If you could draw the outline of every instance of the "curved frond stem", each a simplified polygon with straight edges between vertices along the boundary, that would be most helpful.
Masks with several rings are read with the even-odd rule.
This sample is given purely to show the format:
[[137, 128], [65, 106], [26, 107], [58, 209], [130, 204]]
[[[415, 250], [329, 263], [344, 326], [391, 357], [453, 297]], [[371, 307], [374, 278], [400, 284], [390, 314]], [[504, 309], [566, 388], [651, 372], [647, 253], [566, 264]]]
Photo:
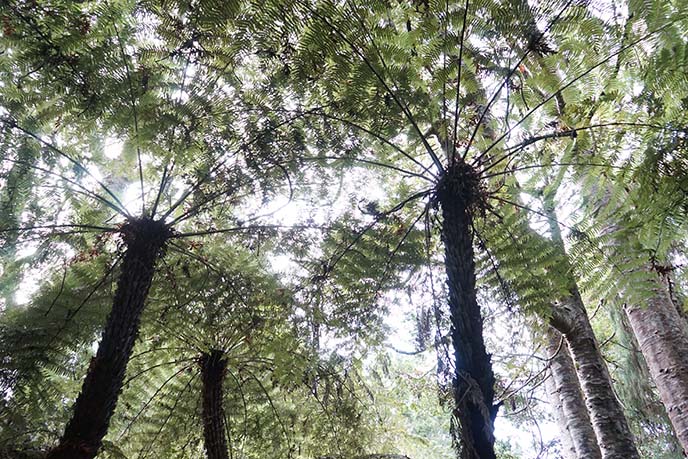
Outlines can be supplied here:
[[[188, 197], [196, 191], [211, 178], [213, 174], [226, 164], [226, 160], [218, 160], [217, 163], [212, 167], [194, 184], [187, 189], [176, 202], [172, 204], [168, 210], [161, 216], [161, 220], [164, 220], [168, 217], [181, 205], [185, 202]], [[246, 148], [257, 142], [261, 139], [262, 134], [258, 134], [246, 142], [244, 142], [233, 151], [230, 156], [238, 154], [241, 150]], [[300, 113], [276, 125], [275, 128], [276, 129], [289, 124], [305, 116], [307, 116], [308, 112]]]
[[51, 339], [49, 346], [53, 344], [58, 337], [66, 328], [69, 323], [81, 310], [98, 290], [105, 284], [119, 262], [124, 257], [121, 253], [113, 262], [111, 266], [76, 308], [72, 311], [70, 310], [62, 326], [57, 331]]
[[559, 163], [543, 164], [533, 165], [511, 168], [509, 168], [503, 171], [490, 174], [482, 175], [481, 178], [488, 178], [511, 174], [511, 173], [525, 170], [541, 168], [554, 167], [580, 166], [593, 167], [599, 167], [613, 169], [624, 169], [624, 167], [601, 163], [591, 163], [569, 162], [557, 162]]
[[433, 180], [421, 174], [415, 173], [393, 165], [371, 160], [352, 157], [340, 156], [316, 156], [318, 157], [303, 158], [298, 160], [307, 161], [330, 160], [339, 161], [351, 161], [371, 165], [396, 171], [401, 173], [407, 176], [419, 178], [429, 182], [434, 183]]
[[133, 355], [130, 357], [129, 361], [133, 361], [132, 360], [151, 353], [154, 352], [175, 351], [180, 350], [188, 350], [188, 348], [186, 347], [177, 346], [175, 347], [161, 347], [148, 349], [146, 350]]
[[458, 120], [460, 113], [459, 104], [461, 84], [461, 80], [463, 63], [464, 39], [465, 35], [469, 4], [469, 0], [466, 0], [464, 7], [464, 11], [462, 21], [462, 26], [460, 36], [458, 66], [457, 86], [455, 100], [454, 120], [453, 133], [453, 150], [450, 157], [450, 163], [452, 167], [455, 163], [456, 159], [455, 158], [457, 150], [456, 146], [458, 141]]
[[61, 281], [59, 289], [57, 293], [51, 302], [51, 303], [44, 314], [44, 317], [48, 316], [57, 302], [57, 301], [62, 294], [64, 290], [65, 285], [68, 271], [68, 266], [66, 258], [63, 263], [63, 270]]
[[272, 398], [267, 390], [263, 384], [257, 376], [251, 371], [246, 369], [246, 366], [244, 369], [256, 383], [257, 383], [269, 404], [273, 413], [279, 424], [281, 428], [286, 441], [290, 443], [289, 435], [285, 425], [274, 404]]
[[160, 326], [171, 336], [175, 337], [188, 346], [189, 349], [192, 349], [197, 351], [202, 352], [203, 346], [199, 344], [192, 339], [188, 337], [182, 333], [179, 333], [169, 327], [160, 319], [156, 319], [155, 323]]
[[[575, 139], [578, 132], [600, 128], [613, 127], [634, 127], [650, 129], [663, 130], [675, 132], [685, 132], [685, 130], [668, 128], [669, 127], [654, 124], [644, 123], [622, 122], [610, 122], [608, 123], [602, 123], [554, 132], [531, 137], [511, 147], [507, 148], [507, 153], [498, 158], [482, 170], [483, 173], [495, 167], [507, 159], [531, 145], [544, 140], [560, 138], [568, 138]], [[481, 160], [482, 154], [475, 159], [476, 162]]]
[[199, 236], [218, 234], [249, 231], [259, 229], [312, 229], [327, 230], [331, 227], [318, 225], [254, 225], [250, 226], [242, 226], [230, 228], [218, 229], [185, 233], [177, 233], [170, 237], [176, 239]]
[[476, 158], [482, 158], [511, 134], [512, 131], [524, 122], [536, 111], [541, 108], [565, 90], [570, 87], [578, 81], [586, 76], [618, 55], [669, 27], [679, 20], [677, 19], [653, 30], [643, 35], [637, 39], [626, 45], [621, 47], [616, 51], [612, 53], [572, 79], [552, 94], [539, 103], [530, 110], [505, 132], [501, 135], [484, 151]]
[[[408, 159], [436, 179], [438, 179], [438, 175], [434, 173], [426, 166], [412, 156], [406, 151], [396, 144], [388, 139], [358, 123], [338, 116], [319, 111], [320, 112], [312, 113], [305, 112], [306, 116], [311, 115], [315, 115], [341, 122], [348, 125], [369, 135], [379, 141], [389, 146], [406, 158]], [[426, 176], [425, 180], [430, 180]]]
[[427, 212], [429, 212], [431, 204], [427, 203], [420, 214], [415, 218], [404, 233], [402, 237], [388, 256], [382, 271], [382, 274], [374, 295], [373, 298], [377, 296], [382, 288], [382, 285], [387, 275], [389, 269], [394, 258], [401, 247], [413, 230], [418, 222], [425, 217]]
[[73, 192], [81, 194], [97, 200], [101, 202], [119, 214], [124, 215], [123, 209], [118, 207], [102, 196], [88, 189], [74, 180], [54, 171], [36, 165], [26, 161], [3, 158], [1, 161], [9, 162], [13, 164], [17, 164], [29, 167], [33, 169], [58, 178], [76, 187], [77, 188], [65, 187], [65, 188]]
[[171, 163], [169, 162], [164, 166], [163, 173], [160, 183], [151, 212], [151, 218], [154, 219], [162, 196], [170, 178], [175, 164], [173, 160]]
[[332, 260], [328, 265], [329, 270], [333, 269], [338, 262], [346, 255], [364, 235], [378, 223], [385, 218], [399, 211], [411, 202], [424, 197], [433, 191], [433, 189], [427, 189], [420, 192], [416, 193], [405, 199], [393, 207], [375, 216], [374, 220], [357, 233], [353, 240], [349, 242], [339, 255], [333, 258]]
[[123, 386], [124, 388], [131, 382], [140, 376], [156, 369], [164, 366], [171, 365], [193, 361], [196, 358], [190, 357], [191, 358], [180, 359], [172, 361], [164, 362], [156, 364], [150, 367], [144, 369], [131, 376], [124, 381]]
[[[402, 101], [394, 90], [389, 85], [384, 77], [380, 72], [357, 46], [337, 27], [304, 2], [303, 3], [310, 13], [322, 21], [344, 41], [349, 47], [364, 63], [373, 73], [378, 81], [382, 84], [385, 90], [396, 104], [402, 111], [414, 130], [419, 136], [424, 146], [426, 151], [435, 165], [440, 175], [444, 173], [444, 167], [441, 161], [430, 145], [427, 139], [421, 130], [406, 103]], [[369, 33], [366, 27], [364, 32]]]
[[[519, 208], [533, 213], [546, 219], [552, 219], [552, 217], [543, 212], [538, 211], [528, 206], [523, 205], [497, 196], [492, 196], [491, 198], [502, 202]], [[570, 230], [575, 231], [575, 228], [565, 224], [557, 219], [556, 223]]]
[[127, 212], [125, 207], [116, 195], [103, 183], [94, 176], [83, 164], [60, 149], [50, 142], [46, 141], [36, 134], [20, 126], [16, 121], [5, 118], [0, 118], [0, 122], [18, 130], [35, 140], [60, 156], [66, 159], [73, 164], [80, 170], [85, 173], [90, 177], [110, 196], [114, 199], [115, 203], [111, 203], [108, 205], [126, 218], [131, 218], [131, 215]]
[[[530, 54], [534, 47], [529, 47], [511, 69], [505, 78], [501, 82], [499, 86], [495, 91], [481, 113], [475, 127], [472, 132], [463, 154], [462, 157], [465, 160], [468, 154], [470, 148], [485, 117], [501, 92], [504, 87]], [[564, 6], [546, 27], [543, 32], [539, 33], [537, 40], [541, 40], [544, 36], [558, 21], [564, 13], [570, 7], [574, 0], [568, 0]], [[504, 137], [508, 135], [515, 126], [512, 126], [507, 132]], [[479, 157], [481, 157], [487, 152], [483, 152]]]
[[132, 108], [133, 122], [137, 156], [139, 179], [140, 183], [142, 214], [145, 218], [145, 200], [143, 172], [141, 153], [139, 142], [138, 109], [137, 111], [136, 101], [129, 63], [117, 26], [113, 23], [112, 25], [117, 38], [120, 51], [125, 68], [126, 76], [129, 88], [130, 97], [130, 101]]
[[118, 231], [114, 228], [97, 226], [95, 225], [66, 224], [55, 224], [53, 225], [41, 225], [26, 227], [0, 228], [0, 234], [4, 233], [13, 232], [22, 232], [46, 229], [73, 228], [77, 228], [81, 229], [90, 230], [84, 232], [92, 232], [96, 231], [101, 232], [114, 232]]
[[240, 379], [227, 367], [227, 374], [236, 382], [242, 402], [244, 414], [244, 436], [242, 439], [242, 450], [243, 448], [244, 439], [248, 437], [248, 406], [243, 389], [243, 385]]
[[480, 234], [473, 223], [471, 222], [473, 233], [478, 240], [481, 246], [481, 249], [484, 250], [487, 255], [496, 278], [503, 292], [508, 308], [512, 308], [515, 306], [511, 300], [512, 294], [508, 286], [508, 284], [502, 276], [499, 269], [498, 263]]
[[198, 373], [194, 373], [182, 390], [182, 391], [176, 394], [176, 398], [165, 419], [161, 424], [160, 427], [151, 441], [139, 452], [139, 456], [141, 459], [145, 459], [150, 452], [152, 447], [155, 443], [157, 439], [162, 432], [164, 428], [171, 418], [175, 411], [177, 406], [182, 399], [184, 395], [198, 375]]

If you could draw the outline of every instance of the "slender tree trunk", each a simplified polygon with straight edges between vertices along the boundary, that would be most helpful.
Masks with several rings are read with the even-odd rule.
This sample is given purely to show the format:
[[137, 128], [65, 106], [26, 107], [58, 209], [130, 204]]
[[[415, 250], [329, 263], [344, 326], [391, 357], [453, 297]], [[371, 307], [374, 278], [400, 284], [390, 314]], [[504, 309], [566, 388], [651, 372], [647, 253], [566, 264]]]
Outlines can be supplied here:
[[[551, 396], [555, 401], [559, 399], [560, 407], [557, 411], [562, 416], [559, 422], [562, 429], [562, 439], [568, 438], [570, 442], [570, 448], [565, 453], [571, 459], [583, 458], [592, 459], [601, 459], [602, 457], [581, 390], [575, 367], [569, 352], [568, 346], [562, 335], [550, 326], [547, 331], [547, 348], [552, 358], [550, 366], [553, 389], [557, 392]], [[562, 441], [562, 445], [566, 448], [566, 442]]]
[[203, 386], [202, 414], [203, 418], [204, 441], [207, 459], [229, 459], [227, 441], [225, 434], [225, 420], [223, 406], [223, 383], [227, 365], [227, 361], [222, 351], [213, 350], [208, 354], [203, 354], [200, 360]]
[[545, 211], [548, 215], [548, 221], [554, 245], [561, 254], [562, 262], [570, 276], [569, 289], [570, 296], [560, 304], [553, 307], [552, 325], [565, 336], [571, 354], [575, 363], [580, 384], [603, 459], [635, 459], [640, 457], [622, 407], [614, 392], [611, 377], [600, 350], [568, 260], [563, 240], [554, 210], [553, 202], [545, 202]]
[[111, 312], [108, 316], [96, 356], [92, 359], [80, 393], [75, 403], [72, 416], [58, 445], [48, 454], [47, 459], [91, 459], [95, 457], [107, 432], [110, 419], [114, 412], [123, 381], [128, 361], [138, 332], [140, 319], [155, 270], [155, 264], [165, 242], [169, 235], [169, 229], [161, 222], [156, 222], [148, 219], [130, 220], [122, 229], [122, 232], [126, 248]]
[[561, 399], [557, 390], [551, 369], [548, 376], [545, 380], [545, 388], [549, 402], [554, 410], [554, 415], [560, 434], [560, 438], [559, 439], [561, 447], [562, 459], [578, 459], [576, 452], [567, 424], [567, 419], [564, 413]]
[[570, 297], [566, 303], [556, 306], [552, 323], [566, 338], [571, 353], [577, 368], [577, 373], [603, 458], [626, 459], [639, 458], [624, 412], [613, 390], [611, 379], [577, 288], [573, 287]]
[[445, 248], [445, 259], [452, 329], [451, 333], [457, 373], [453, 382], [456, 408], [455, 412], [459, 425], [463, 459], [495, 459], [493, 425], [498, 408], [494, 404], [494, 377], [491, 366], [490, 357], [485, 348], [482, 332], [483, 321], [476, 297], [471, 208], [474, 193], [478, 191], [476, 182], [472, 182], [471, 169], [461, 164], [448, 172], [444, 182], [438, 188], [438, 198], [443, 214], [442, 235]]
[[645, 304], [626, 306], [626, 313], [643, 355], [646, 361], [670, 420], [685, 454], [688, 455], [688, 335], [683, 321], [671, 299], [665, 285], [658, 279], [654, 293]]

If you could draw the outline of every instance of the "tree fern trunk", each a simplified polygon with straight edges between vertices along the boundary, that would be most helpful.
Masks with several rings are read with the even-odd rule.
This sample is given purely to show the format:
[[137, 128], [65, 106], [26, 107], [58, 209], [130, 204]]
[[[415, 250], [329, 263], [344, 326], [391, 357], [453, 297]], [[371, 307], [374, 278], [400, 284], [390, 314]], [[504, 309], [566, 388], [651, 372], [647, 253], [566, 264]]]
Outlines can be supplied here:
[[577, 373], [602, 455], [603, 459], [635, 459], [639, 456], [623, 410], [613, 390], [611, 379], [577, 288], [573, 287], [568, 303], [557, 306], [554, 316], [565, 316], [566, 320], [553, 320], [554, 325], [564, 334], [577, 369]]
[[628, 305], [625, 311], [654, 381], [685, 455], [688, 455], [688, 336], [683, 322], [664, 285], [658, 280], [654, 293], [645, 304]]
[[112, 309], [107, 319], [98, 350], [90, 365], [80, 393], [75, 403], [72, 416], [60, 441], [59, 445], [48, 454], [47, 459], [91, 459], [95, 457], [107, 432], [110, 419], [114, 412], [123, 381], [127, 364], [138, 332], [140, 319], [155, 270], [155, 263], [169, 234], [169, 230], [163, 223], [145, 219], [129, 221], [122, 229], [126, 249], [118, 281]]
[[552, 395], [553, 399], [559, 398], [561, 419], [560, 424], [563, 438], [568, 438], [571, 443], [567, 458], [575, 459], [579, 458], [596, 459], [601, 459], [602, 457], [581, 390], [575, 367], [570, 355], [568, 347], [561, 334], [550, 326], [547, 331], [547, 348], [552, 358], [550, 362], [550, 367], [553, 389], [557, 392]]
[[[452, 328], [451, 332], [456, 366], [456, 374], [453, 382], [460, 441], [462, 445], [462, 457], [473, 459], [495, 459], [493, 425], [498, 408], [493, 406], [494, 396], [494, 377], [489, 356], [486, 351], [482, 333], [483, 322], [480, 309], [476, 297], [474, 256], [472, 242], [472, 219], [465, 188], [458, 188], [451, 183], [445, 184], [438, 189], [438, 198], [441, 205], [443, 218], [442, 229], [442, 236], [445, 248], [445, 261]], [[459, 181], [465, 177], [458, 177]]]
[[226, 370], [227, 362], [222, 351], [214, 350], [207, 354], [203, 354], [200, 360], [203, 386], [202, 414], [203, 422], [205, 451], [208, 459], [229, 459], [225, 433], [225, 422], [223, 406], [223, 392], [222, 388]]

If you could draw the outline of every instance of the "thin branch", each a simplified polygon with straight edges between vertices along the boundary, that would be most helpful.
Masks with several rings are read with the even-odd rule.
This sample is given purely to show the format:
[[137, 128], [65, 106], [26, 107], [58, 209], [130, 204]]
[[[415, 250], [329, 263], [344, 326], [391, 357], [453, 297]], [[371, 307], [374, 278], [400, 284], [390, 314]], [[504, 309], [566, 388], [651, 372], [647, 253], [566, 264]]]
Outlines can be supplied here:
[[452, 165], [454, 164], [456, 153], [456, 147], [458, 140], [458, 120], [460, 111], [459, 108], [459, 104], [461, 84], [461, 79], [463, 63], [464, 40], [469, 4], [469, 0], [465, 1], [460, 38], [460, 46], [458, 62], [458, 70], [456, 94], [455, 101], [454, 123], [453, 136], [454, 134], [453, 149], [450, 160]]
[[480, 158], [484, 156], [499, 144], [504, 139], [511, 134], [512, 131], [519, 126], [535, 112], [575, 83], [609, 61], [614, 57], [641, 42], [644, 41], [672, 25], [678, 20], [666, 24], [644, 35], [625, 46], [623, 46], [618, 50], [601, 60], [574, 78], [538, 104], [529, 111], [503, 134], [499, 137], [484, 151], [477, 157]]
[[[527, 48], [523, 55], [511, 69], [505, 78], [503, 79], [482, 111], [474, 129], [466, 146], [463, 156], [464, 160], [467, 157], [469, 150], [486, 115], [496, 100], [502, 89], [510, 80], [510, 79], [536, 46], [532, 46]], [[545, 35], [556, 23], [575, 0], [569, 0], [555, 17], [539, 35], [537, 39], [532, 43], [535, 45], [537, 41], [541, 40]], [[508, 135], [519, 123], [508, 130], [507, 133]], [[478, 158], [482, 157], [487, 152], [483, 152]]]
[[125, 69], [130, 94], [133, 118], [135, 139], [137, 156], [138, 168], [141, 193], [141, 206], [142, 216], [145, 216], [145, 201], [143, 173], [141, 154], [139, 143], [139, 135], [138, 116], [134, 91], [129, 64], [117, 26], [113, 22], [113, 28], [114, 28]]

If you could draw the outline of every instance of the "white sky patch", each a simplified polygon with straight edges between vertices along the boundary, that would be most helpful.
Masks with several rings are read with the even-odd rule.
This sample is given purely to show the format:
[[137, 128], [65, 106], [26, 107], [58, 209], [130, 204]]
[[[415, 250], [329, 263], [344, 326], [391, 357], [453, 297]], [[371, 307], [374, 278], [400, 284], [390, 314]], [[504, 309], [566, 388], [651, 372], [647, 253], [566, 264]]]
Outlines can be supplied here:
[[104, 155], [109, 159], [114, 159], [119, 158], [122, 152], [124, 146], [124, 142], [122, 140], [118, 139], [111, 138], [107, 138], [104, 147]]

